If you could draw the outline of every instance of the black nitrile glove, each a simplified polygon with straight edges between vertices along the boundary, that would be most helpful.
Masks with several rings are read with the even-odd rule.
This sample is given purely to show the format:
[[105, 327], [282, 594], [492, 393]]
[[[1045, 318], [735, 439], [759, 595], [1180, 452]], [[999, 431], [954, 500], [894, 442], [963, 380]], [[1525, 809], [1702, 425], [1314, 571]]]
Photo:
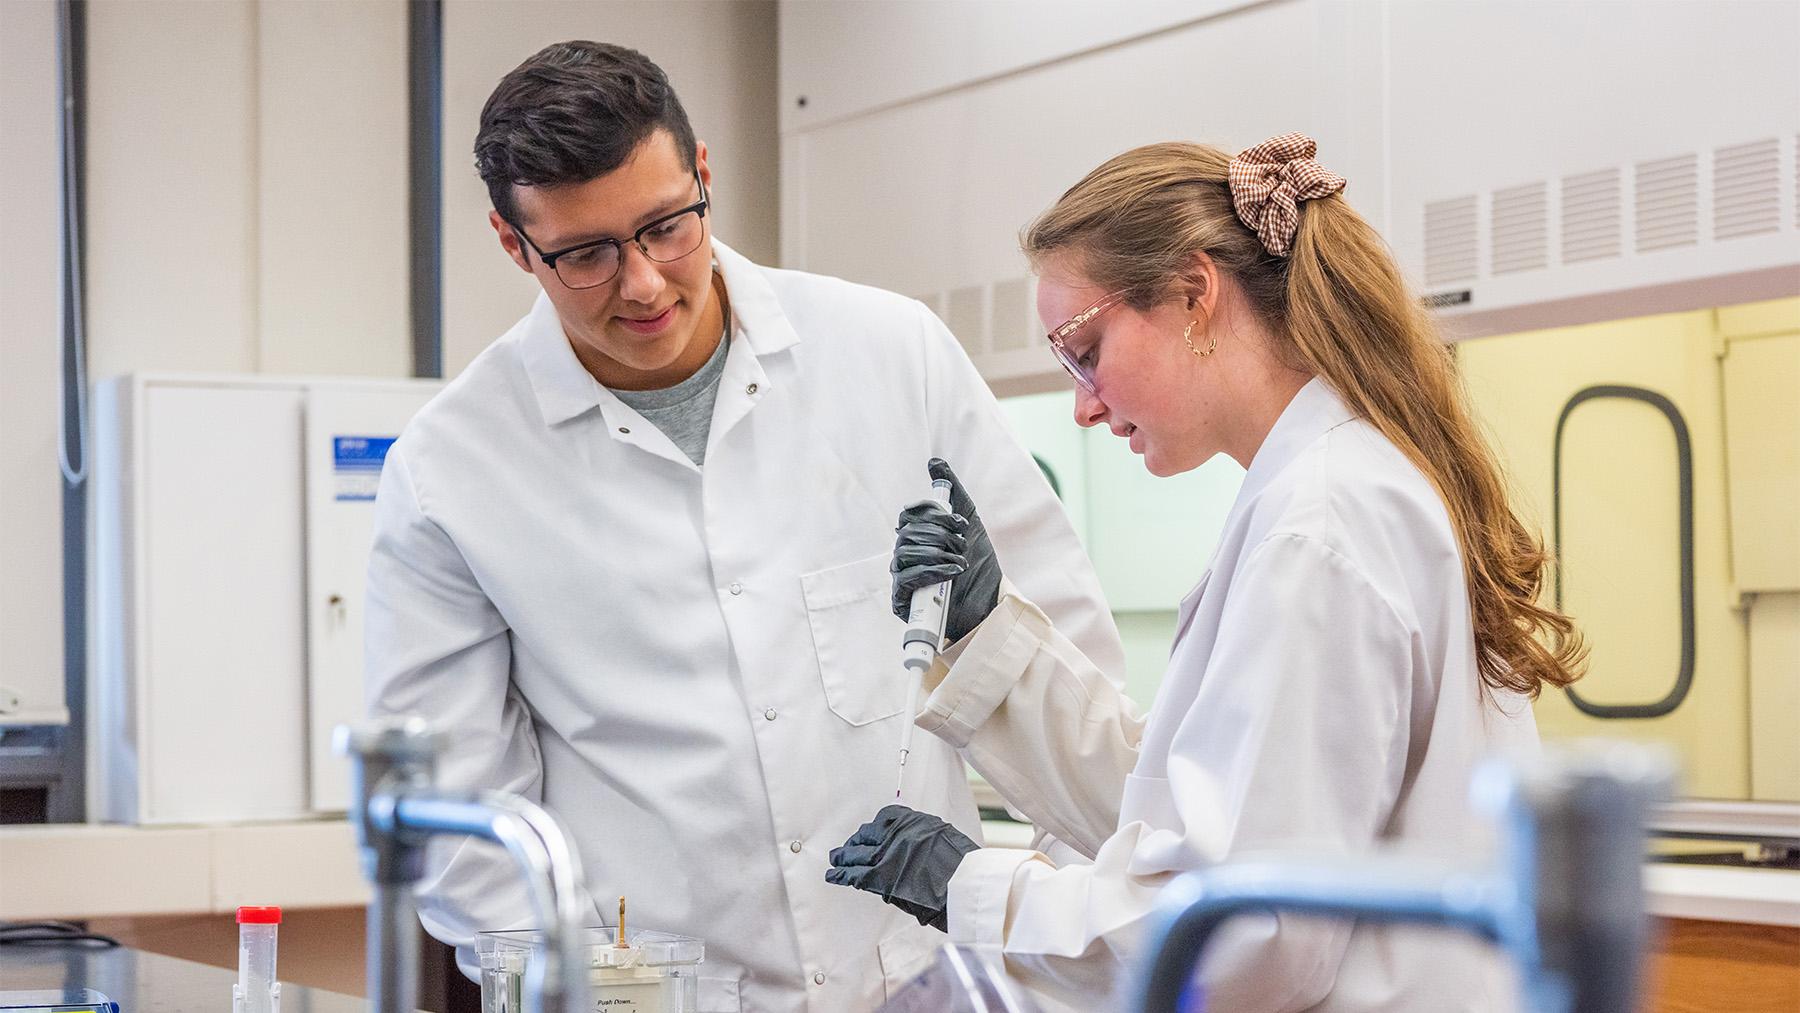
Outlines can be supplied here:
[[899, 516], [898, 536], [890, 568], [893, 575], [891, 605], [895, 614], [904, 621], [908, 619], [913, 591], [953, 579], [947, 610], [945, 635], [948, 642], [958, 642], [990, 614], [998, 601], [1002, 575], [995, 551], [971, 499], [946, 462], [934, 457], [927, 467], [932, 478], [950, 481], [950, 511], [932, 501], [921, 501], [905, 508]]
[[965, 855], [981, 847], [953, 826], [939, 818], [897, 803], [882, 808], [873, 820], [863, 825], [840, 847], [830, 851], [831, 867], [824, 876], [828, 882], [876, 893], [886, 901], [916, 918], [921, 924], [947, 931], [948, 883]]

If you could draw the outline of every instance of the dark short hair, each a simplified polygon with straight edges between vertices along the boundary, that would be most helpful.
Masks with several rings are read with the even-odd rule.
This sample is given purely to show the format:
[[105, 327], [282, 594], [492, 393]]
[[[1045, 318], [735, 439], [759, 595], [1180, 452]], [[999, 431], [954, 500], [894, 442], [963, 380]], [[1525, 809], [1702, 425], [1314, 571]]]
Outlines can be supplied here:
[[576, 40], [549, 45], [519, 65], [499, 82], [483, 108], [474, 149], [476, 169], [487, 187], [495, 210], [508, 222], [518, 222], [512, 186], [550, 186], [585, 182], [617, 169], [644, 140], [660, 129], [668, 131], [691, 168], [696, 160], [696, 140], [687, 115], [662, 69], [640, 52], [616, 45]]

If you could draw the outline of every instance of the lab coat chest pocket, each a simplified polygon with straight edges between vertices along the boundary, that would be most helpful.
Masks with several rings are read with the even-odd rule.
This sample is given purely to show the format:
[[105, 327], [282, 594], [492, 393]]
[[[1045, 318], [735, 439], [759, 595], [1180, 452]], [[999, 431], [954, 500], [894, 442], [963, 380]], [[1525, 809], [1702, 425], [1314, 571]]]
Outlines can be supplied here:
[[801, 583], [824, 695], [831, 710], [851, 725], [862, 725], [898, 714], [904, 706], [904, 681], [899, 676], [899, 649], [904, 626], [890, 611], [889, 553], [802, 575]]

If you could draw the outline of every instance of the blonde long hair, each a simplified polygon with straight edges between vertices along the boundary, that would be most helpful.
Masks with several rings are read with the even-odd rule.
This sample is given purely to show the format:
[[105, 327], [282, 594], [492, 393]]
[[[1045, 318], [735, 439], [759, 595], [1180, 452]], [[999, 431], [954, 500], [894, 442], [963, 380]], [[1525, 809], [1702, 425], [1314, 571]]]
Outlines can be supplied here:
[[1538, 602], [1549, 558], [1541, 540], [1512, 510], [1499, 464], [1472, 420], [1448, 347], [1401, 275], [1384, 241], [1338, 194], [1304, 203], [1290, 256], [1273, 257], [1234, 211], [1228, 180], [1229, 153], [1198, 144], [1162, 143], [1126, 151], [1091, 172], [1023, 232], [1022, 247], [1035, 266], [1051, 256], [1070, 256], [1084, 278], [1105, 291], [1128, 290], [1127, 304], [1144, 311], [1168, 296], [1190, 273], [1195, 253], [1203, 252], [1238, 285], [1288, 363], [1325, 379], [1356, 414], [1376, 427], [1422, 471], [1443, 500], [1462, 552], [1482, 683], [1535, 698], [1545, 684], [1564, 687], [1581, 675], [1587, 649], [1569, 617]]

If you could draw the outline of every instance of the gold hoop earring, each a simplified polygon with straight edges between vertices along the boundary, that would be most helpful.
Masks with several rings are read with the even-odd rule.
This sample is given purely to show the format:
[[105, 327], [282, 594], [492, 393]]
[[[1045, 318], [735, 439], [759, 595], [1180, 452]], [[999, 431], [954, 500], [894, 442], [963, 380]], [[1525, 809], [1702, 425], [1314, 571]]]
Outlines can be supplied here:
[[1192, 319], [1183, 333], [1183, 339], [1189, 350], [1197, 357], [1203, 358], [1213, 354], [1217, 346], [1217, 334], [1213, 335], [1204, 351], [1195, 347], [1191, 341], [1191, 332], [1198, 322]]

